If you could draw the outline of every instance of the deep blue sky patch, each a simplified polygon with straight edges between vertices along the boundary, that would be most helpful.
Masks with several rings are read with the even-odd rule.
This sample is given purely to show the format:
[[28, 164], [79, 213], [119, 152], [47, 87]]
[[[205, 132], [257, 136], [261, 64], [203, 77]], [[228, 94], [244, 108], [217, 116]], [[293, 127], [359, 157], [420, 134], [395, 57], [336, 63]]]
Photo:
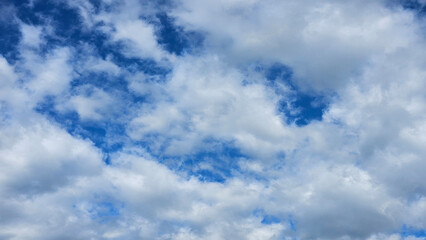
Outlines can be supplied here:
[[278, 82], [287, 85], [292, 91], [291, 96], [286, 96], [286, 98], [281, 101], [278, 110], [284, 114], [288, 125], [294, 123], [299, 126], [305, 126], [314, 120], [321, 121], [324, 112], [327, 107], [327, 104], [324, 97], [319, 95], [315, 95], [301, 91], [294, 83], [292, 77], [293, 77], [293, 73], [292, 69], [284, 65], [276, 63], [268, 67], [260, 67], [259, 70], [264, 71], [266, 79], [267, 79], [272, 87]]
[[186, 52], [190, 52], [197, 48], [202, 44], [203, 38], [201, 34], [196, 32], [190, 32], [184, 31], [183, 27], [179, 27], [174, 24], [174, 19], [167, 15], [167, 13], [161, 12], [156, 15], [160, 23], [158, 33], [158, 42], [168, 51], [177, 55], [181, 55]]

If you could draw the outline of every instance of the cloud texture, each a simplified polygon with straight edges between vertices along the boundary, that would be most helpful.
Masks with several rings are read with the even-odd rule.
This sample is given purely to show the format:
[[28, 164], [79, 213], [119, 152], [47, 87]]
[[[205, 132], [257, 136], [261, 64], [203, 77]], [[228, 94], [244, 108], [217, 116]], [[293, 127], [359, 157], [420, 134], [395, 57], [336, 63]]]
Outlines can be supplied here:
[[52, 1], [32, 0], [0, 2], [0, 108], [0, 239], [210, 239], [247, 239], [418, 240], [426, 238], [426, 39], [426, 1], [360, 0], [337, 1], [327, 0], [182, 0], [160, 1], [126, 0], [62, 0]]

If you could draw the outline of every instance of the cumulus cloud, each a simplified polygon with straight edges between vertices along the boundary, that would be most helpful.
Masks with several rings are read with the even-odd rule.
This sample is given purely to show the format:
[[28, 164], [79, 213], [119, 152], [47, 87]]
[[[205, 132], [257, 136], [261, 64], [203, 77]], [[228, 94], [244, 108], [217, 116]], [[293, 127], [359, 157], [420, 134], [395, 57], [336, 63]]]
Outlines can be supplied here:
[[80, 118], [84, 120], [100, 120], [106, 117], [110, 112], [114, 112], [114, 100], [112, 96], [104, 91], [87, 85], [84, 85], [76, 89], [76, 94], [67, 98], [61, 100], [63, 104], [58, 104], [57, 107], [60, 111], [73, 111], [77, 112]]
[[132, 120], [129, 135], [136, 139], [142, 138], [146, 135], [160, 133], [160, 136], [166, 136], [168, 140], [172, 139], [165, 153], [176, 154], [184, 154], [192, 151], [203, 139], [211, 137], [228, 141], [236, 140], [237, 145], [250, 154], [270, 156], [278, 152], [292, 147], [291, 134], [283, 125], [283, 121], [277, 113], [275, 106], [278, 98], [273, 91], [258, 83], [254, 80], [248, 79], [239, 71], [225, 67], [218, 58], [183, 58], [180, 63], [176, 63], [174, 70], [165, 86], [167, 97], [162, 101], [158, 101], [151, 105], [146, 106], [140, 116]]
[[27, 45], [25, 46], [39, 47], [39, 46], [41, 43], [41, 37], [42, 31], [41, 27], [34, 26], [30, 25], [23, 24], [21, 25], [22, 39], [22, 44]]
[[155, 35], [154, 25], [148, 21], [143, 20], [152, 14], [150, 10], [151, 5], [148, 3], [143, 3], [133, 0], [122, 1], [120, 5], [116, 3], [111, 3], [112, 7], [111, 6], [112, 11], [105, 11], [101, 12], [95, 16], [95, 21], [103, 24], [105, 26], [100, 29], [110, 35], [112, 41], [121, 42], [124, 46], [122, 51], [126, 56], [141, 58], [150, 58], [159, 61], [170, 58], [171, 56], [161, 48], [157, 41], [157, 37]]
[[[12, 25], [1, 19], [0, 30], [13, 28], [20, 33], [19, 41], [8, 49], [0, 49], [0, 239], [321, 239], [416, 240], [425, 238], [426, 220], [425, 147], [426, 91], [426, 42], [424, 32], [423, 1], [411, 1], [416, 10], [396, 1], [285, 1], [267, 0], [201, 1], [185, 0], [154, 3], [134, 0], [64, 1], [51, 3], [33, 0], [24, 4], [8, 3]], [[190, 32], [202, 37], [195, 51], [184, 51], [180, 56], [168, 51], [159, 40], [179, 45], [179, 39]], [[301, 125], [291, 122], [292, 115], [308, 119], [306, 112], [320, 108], [321, 117]], [[282, 66], [286, 72], [269, 76], [274, 66]], [[76, 20], [72, 29], [59, 29], [70, 24], [66, 15]], [[160, 16], [168, 16], [167, 26], [159, 20]]]
[[91, 144], [74, 138], [62, 130], [61, 130], [42, 122], [28, 128], [11, 126], [11, 130], [7, 129], [2, 129], [2, 147], [1, 151], [3, 165], [2, 166], [2, 188], [3, 196], [14, 195], [32, 195], [55, 190], [73, 179], [73, 177], [78, 175], [89, 176], [100, 170], [101, 162], [101, 155], [96, 149], [92, 149]]
[[206, 32], [207, 36], [206, 43], [208, 48], [227, 57], [229, 61], [238, 63], [252, 61], [280, 62], [294, 69], [295, 79], [301, 89], [319, 91], [334, 90], [345, 84], [353, 74], [362, 71], [363, 67], [369, 63], [371, 57], [380, 53], [394, 50], [400, 47], [409, 46], [415, 34], [415, 24], [410, 24], [414, 21], [412, 13], [398, 9], [394, 10], [387, 8], [383, 1], [352, 1], [338, 3], [334, 1], [215, 1], [200, 2], [189, 0], [183, 2], [173, 13], [179, 23], [189, 29], [194, 29]]

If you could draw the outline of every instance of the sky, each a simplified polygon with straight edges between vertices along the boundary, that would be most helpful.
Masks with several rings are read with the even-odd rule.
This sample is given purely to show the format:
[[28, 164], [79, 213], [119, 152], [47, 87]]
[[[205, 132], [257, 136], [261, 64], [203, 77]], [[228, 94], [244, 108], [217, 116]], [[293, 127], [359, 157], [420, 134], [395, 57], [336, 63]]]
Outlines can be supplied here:
[[0, 240], [109, 240], [159, 239], [164, 240], [424, 240], [426, 234], [426, 0], [68, 0], [1, 0], [0, 5]]

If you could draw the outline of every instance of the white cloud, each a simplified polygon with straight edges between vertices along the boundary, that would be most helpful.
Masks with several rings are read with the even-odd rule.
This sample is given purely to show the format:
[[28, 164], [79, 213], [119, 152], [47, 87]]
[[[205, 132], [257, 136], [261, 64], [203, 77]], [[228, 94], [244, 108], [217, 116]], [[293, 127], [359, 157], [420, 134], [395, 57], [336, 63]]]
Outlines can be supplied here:
[[111, 36], [112, 41], [120, 42], [124, 44], [122, 51], [127, 57], [148, 58], [156, 61], [171, 60], [174, 58], [163, 50], [156, 40], [154, 25], [142, 19], [143, 17], [152, 15], [149, 3], [143, 3], [133, 0], [121, 1], [121, 5], [111, 12], [101, 12], [94, 17], [96, 22], [105, 24], [105, 26], [100, 29]]
[[30, 51], [23, 51], [23, 57], [24, 59], [20, 68], [24, 72], [28, 71], [29, 75], [24, 77], [25, 80], [24, 87], [35, 100], [39, 101], [46, 96], [53, 96], [58, 95], [69, 89], [69, 85], [73, 74], [73, 68], [69, 63], [71, 52], [69, 48], [63, 47], [65, 48], [58, 48], [54, 49], [43, 58], [37, 55], [36, 52]]
[[133, 56], [142, 57], [151, 57], [158, 61], [165, 54], [161, 52], [159, 47], [155, 38], [154, 33], [153, 27], [147, 24], [141, 20], [135, 20], [131, 21], [127, 21], [118, 23], [115, 27], [115, 31], [113, 34], [113, 39], [117, 41], [122, 40], [130, 48], [125, 51], [126, 55]]
[[0, 87], [1, 95], [0, 93], [1, 98], [0, 98], [2, 101], [6, 101], [10, 99], [9, 98], [13, 97], [10, 93], [10, 92], [14, 85], [17, 78], [16, 74], [13, 67], [9, 65], [9, 64], [6, 59], [1, 56], [0, 57]]
[[[82, 66], [82, 71], [89, 71], [99, 73], [107, 73], [113, 76], [117, 76], [120, 74], [121, 70], [119, 66], [118, 66], [109, 59], [102, 59], [94, 57], [90, 57], [92, 58], [86, 59], [88, 61], [83, 62], [84, 66], [83, 68]], [[89, 49], [89, 54], [94, 54], [90, 51]]]
[[[421, 239], [417, 237], [396, 234], [404, 224], [415, 229], [426, 229], [425, 179], [426, 83], [425, 40], [419, 32], [419, 20], [409, 11], [389, 6], [383, 1], [267, 1], [200, 1], [185, 0], [171, 12], [177, 23], [186, 29], [201, 31], [206, 36], [203, 54], [173, 58], [157, 44], [154, 25], [140, 18], [155, 15], [156, 9], [148, 3], [128, 0], [116, 9], [101, 8], [96, 13], [89, 2], [81, 1], [80, 10], [89, 29], [104, 21], [103, 30], [115, 41], [125, 43], [127, 56], [153, 59], [160, 64], [167, 58], [171, 72], [165, 77], [122, 68], [110, 57], [101, 58], [89, 46], [79, 46], [86, 56], [82, 57], [71, 47], [56, 47], [41, 55], [38, 47], [44, 43], [42, 27], [21, 24], [23, 39], [19, 47], [20, 57], [13, 65], [0, 56], [0, 99], [1, 103], [0, 154], [0, 238], [11, 239], [249, 239], [356, 239], [382, 240]], [[110, 166], [102, 163], [103, 153], [89, 141], [71, 135], [32, 109], [47, 96], [53, 96], [56, 111], [77, 111], [81, 119], [95, 122], [129, 112], [127, 130], [130, 140], [147, 141], [151, 151], [159, 155], [180, 157], [211, 149], [202, 141], [210, 139], [232, 144], [248, 157], [237, 160], [241, 169], [222, 183], [201, 181], [182, 172], [172, 170], [131, 142], [126, 142], [122, 150], [110, 155]], [[304, 127], [285, 124], [285, 117], [276, 110], [280, 99], [287, 100], [293, 92], [282, 82], [280, 90], [267, 84], [262, 74], [253, 70], [253, 65], [280, 62], [292, 68], [295, 80], [303, 90], [328, 94], [327, 89], [332, 89], [334, 96], [326, 95], [329, 105], [322, 121], [314, 121]], [[70, 90], [70, 84], [75, 76], [74, 70], [81, 74], [106, 73], [106, 79], [125, 77], [131, 92], [147, 99], [137, 108], [114, 90], [86, 84]], [[266, 214], [281, 220], [270, 224], [261, 223]], [[197, 167], [212, 170], [214, 165], [201, 162]], [[115, 6], [112, 1], [106, 1], [110, 7]]]
[[191, 0], [185, 0], [173, 13], [178, 23], [188, 29], [193, 29], [206, 33], [206, 44], [207, 50], [227, 56], [229, 63], [245, 63], [253, 61], [280, 62], [294, 69], [295, 80], [302, 89], [319, 91], [326, 90], [335, 90], [345, 85], [351, 76], [360, 72], [368, 63], [371, 57], [378, 53], [395, 50], [400, 47], [409, 46], [416, 34], [415, 30], [416, 26], [412, 24], [413, 15], [406, 11], [392, 10], [386, 7], [383, 1], [348, 1], [344, 2], [326, 1], [277, 1], [273, 0], [265, 1], [210, 1], [202, 2]]
[[76, 111], [82, 120], [101, 120], [109, 116], [114, 113], [114, 109], [118, 107], [119, 102], [113, 98], [110, 94], [102, 90], [89, 85], [84, 85], [75, 89], [76, 93], [71, 96], [62, 98], [59, 103], [55, 106], [58, 110], [62, 112], [71, 111]]
[[2, 163], [1, 172], [2, 179], [1, 183], [2, 195], [7, 197], [9, 194], [24, 195], [28, 195], [37, 194], [50, 191], [54, 191], [72, 180], [74, 176], [88, 176], [100, 171], [101, 163], [101, 156], [99, 152], [92, 147], [90, 143], [75, 139], [67, 133], [42, 121], [33, 126], [25, 127], [15, 125], [2, 127], [1, 132], [2, 146], [0, 150]]
[[41, 27], [23, 24], [21, 24], [21, 31], [23, 36], [22, 37], [21, 44], [23, 44], [27, 46], [38, 48], [41, 43], [42, 43], [41, 36], [42, 32], [42, 28]]
[[[276, 152], [292, 148], [291, 132], [283, 125], [283, 121], [276, 111], [275, 105], [279, 99], [272, 90], [267, 88], [253, 80], [248, 79], [238, 70], [230, 69], [223, 65], [218, 58], [196, 58], [188, 57], [182, 59], [177, 63], [169, 81], [163, 87], [167, 93], [165, 100], [146, 106], [140, 116], [134, 119], [128, 131], [131, 136], [136, 139], [143, 138], [146, 134], [157, 133], [172, 139], [171, 145], [166, 151], [171, 154], [182, 154], [190, 152], [201, 141], [207, 137], [211, 137], [228, 141], [233, 141], [246, 152], [253, 155], [266, 156], [273, 156]], [[245, 86], [244, 81], [249, 81]]]

